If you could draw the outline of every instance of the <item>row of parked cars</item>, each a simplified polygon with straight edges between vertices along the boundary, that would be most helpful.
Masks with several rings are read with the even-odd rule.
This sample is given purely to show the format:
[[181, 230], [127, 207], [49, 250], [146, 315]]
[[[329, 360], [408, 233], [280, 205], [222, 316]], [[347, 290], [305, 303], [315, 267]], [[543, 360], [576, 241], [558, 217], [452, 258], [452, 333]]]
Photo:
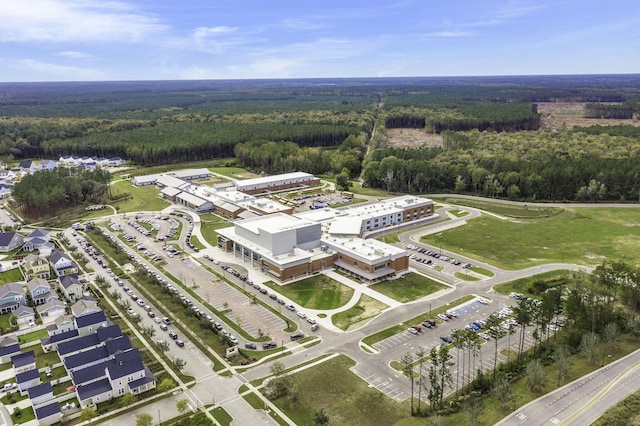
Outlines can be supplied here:
[[[426, 255], [443, 261], [448, 262], [454, 265], [462, 265], [463, 268], [470, 268], [472, 265], [469, 263], [462, 264], [459, 260], [452, 258], [447, 257], [440, 254], [412, 244], [408, 244], [406, 248]], [[433, 262], [431, 260], [417, 256], [418, 255], [411, 255], [410, 259], [423, 263], [427, 264], [431, 264]]]

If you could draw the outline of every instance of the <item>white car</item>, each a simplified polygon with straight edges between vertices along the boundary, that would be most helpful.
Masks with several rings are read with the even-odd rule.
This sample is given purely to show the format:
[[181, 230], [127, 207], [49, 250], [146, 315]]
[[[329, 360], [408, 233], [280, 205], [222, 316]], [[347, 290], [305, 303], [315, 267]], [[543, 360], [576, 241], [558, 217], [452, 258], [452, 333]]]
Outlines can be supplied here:
[[316, 320], [314, 318], [308, 317], [307, 320], [307, 322], [313, 325], [314, 324], [316, 324]]
[[418, 331], [412, 327], [410, 327], [406, 330], [412, 334], [417, 335], [418, 333]]
[[300, 311], [298, 312], [297, 313], [297, 314], [299, 317], [304, 319], [305, 317], [306, 319], [306, 314]]

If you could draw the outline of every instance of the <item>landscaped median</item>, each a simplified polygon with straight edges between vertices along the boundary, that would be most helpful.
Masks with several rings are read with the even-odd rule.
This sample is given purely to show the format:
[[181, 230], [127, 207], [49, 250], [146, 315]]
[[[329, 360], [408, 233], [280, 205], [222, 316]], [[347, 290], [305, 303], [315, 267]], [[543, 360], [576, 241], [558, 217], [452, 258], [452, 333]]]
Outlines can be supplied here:
[[457, 306], [476, 298], [474, 295], [467, 295], [456, 300], [444, 306], [437, 307], [403, 322], [403, 323], [396, 325], [380, 331], [372, 335], [366, 337], [361, 341], [365, 344], [371, 346], [385, 339], [401, 332], [411, 326], [421, 322], [431, 314], [433, 316], [453, 309]]

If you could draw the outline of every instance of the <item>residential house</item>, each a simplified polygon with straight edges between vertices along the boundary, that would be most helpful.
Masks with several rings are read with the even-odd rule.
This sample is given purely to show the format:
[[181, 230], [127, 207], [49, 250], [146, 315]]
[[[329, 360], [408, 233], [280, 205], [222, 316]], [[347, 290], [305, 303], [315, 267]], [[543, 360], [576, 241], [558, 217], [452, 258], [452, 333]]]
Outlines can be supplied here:
[[73, 302], [83, 296], [84, 287], [75, 274], [70, 275], [64, 275], [59, 278], [60, 283], [60, 287], [63, 293], [69, 300], [69, 301]]
[[11, 170], [0, 170], [0, 182], [2, 182], [6, 184], [10, 184], [14, 182], [16, 178], [16, 173]]
[[36, 359], [34, 350], [23, 353], [21, 353], [12, 357], [11, 360], [13, 365], [14, 371], [16, 374], [31, 370], [36, 370]]
[[39, 166], [40, 170], [53, 170], [56, 166], [56, 162], [52, 160], [41, 160]]
[[61, 359], [78, 353], [87, 350], [92, 349], [102, 344], [101, 343], [97, 335], [94, 333], [88, 335], [82, 336], [63, 342], [58, 343], [57, 348], [58, 353]]
[[13, 250], [21, 246], [24, 242], [24, 238], [21, 234], [14, 232], [9, 232], [5, 233], [0, 233], [0, 252], [8, 252]]
[[23, 251], [29, 251], [38, 250], [50, 241], [50, 232], [42, 229], [37, 229], [32, 232], [25, 238], [25, 242], [23, 246]]
[[3, 314], [11, 313], [21, 305], [26, 305], [24, 285], [17, 283], [11, 283], [9, 284], [0, 285], [0, 315]]
[[73, 329], [65, 332], [47, 337], [40, 340], [44, 351], [48, 352], [52, 350], [57, 350], [59, 344], [75, 339], [80, 336], [77, 330]]
[[50, 259], [50, 263], [55, 272], [58, 277], [61, 277], [72, 274], [78, 274], [78, 267], [76, 263], [68, 256], [60, 250], [54, 250], [51, 254]]
[[98, 303], [94, 300], [87, 300], [83, 298], [72, 305], [71, 308], [72, 315], [77, 318], [78, 317], [92, 313], [101, 312], [101, 310], [98, 306]]
[[16, 318], [18, 324], [34, 323], [35, 319], [35, 313], [32, 307], [20, 305], [12, 313]]
[[6, 183], [0, 183], [0, 199], [4, 199], [8, 198], [12, 196], [13, 187], [14, 186]]
[[125, 162], [125, 160], [119, 157], [113, 157], [108, 160], [108, 166], [113, 167], [115, 167], [123, 165]]
[[47, 329], [49, 336], [53, 336], [73, 330], [75, 330], [75, 325], [74, 318], [70, 315], [64, 315], [55, 319], [54, 324], [48, 326]]
[[52, 400], [53, 398], [53, 391], [52, 386], [50, 382], [46, 382], [39, 385], [32, 387], [28, 389], [28, 393], [31, 403], [34, 407]]
[[46, 280], [50, 279], [51, 276], [50, 271], [50, 265], [47, 259], [41, 256], [33, 254], [28, 254], [24, 259], [21, 265], [25, 279], [29, 281], [35, 278], [38, 278]]
[[53, 402], [47, 405], [36, 408], [34, 410], [35, 415], [39, 425], [51, 425], [56, 424], [61, 422], [62, 417], [62, 413], [58, 402]]
[[32, 369], [16, 374], [16, 381], [20, 392], [23, 396], [27, 394], [28, 389], [37, 385], [41, 384], [41, 380], [40, 375], [37, 369]]
[[28, 174], [30, 174], [38, 170], [38, 167], [34, 161], [30, 160], [24, 160], [19, 163], [18, 168], [23, 175]]
[[10, 362], [13, 356], [20, 354], [20, 346], [17, 342], [5, 345], [0, 347], [0, 364], [5, 364]]
[[81, 336], [90, 335], [88, 334], [95, 333], [99, 329], [103, 327], [107, 327], [108, 323], [107, 319], [103, 311], [99, 311], [80, 316], [75, 318], [76, 328]]
[[[34, 305], [41, 305], [50, 302], [59, 300], [57, 293], [53, 292], [51, 287], [49, 283], [46, 279], [40, 278], [32, 278], [27, 283], [27, 288], [28, 290]], [[47, 266], [48, 269], [48, 263]]]
[[56, 318], [61, 316], [65, 314], [66, 309], [66, 305], [62, 302], [58, 300], [56, 300], [37, 306], [36, 310], [43, 321], [47, 318]]
[[107, 158], [103, 157], [97, 157], [99, 158], [94, 158], [94, 160], [96, 164], [97, 167], [108, 167], [109, 165], [109, 161]]

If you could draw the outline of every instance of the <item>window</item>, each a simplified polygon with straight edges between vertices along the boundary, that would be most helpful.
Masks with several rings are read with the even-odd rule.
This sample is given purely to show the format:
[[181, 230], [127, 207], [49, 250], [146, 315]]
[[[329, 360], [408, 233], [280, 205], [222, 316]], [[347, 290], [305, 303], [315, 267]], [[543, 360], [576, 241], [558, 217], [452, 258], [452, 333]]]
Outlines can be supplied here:
[[129, 376], [127, 379], [127, 382], [132, 382], [133, 380], [133, 376]]
[[123, 395], [124, 393], [124, 388], [120, 388], [118, 391], [118, 395]]
[[353, 262], [354, 266], [358, 266], [358, 261], [355, 261]]

